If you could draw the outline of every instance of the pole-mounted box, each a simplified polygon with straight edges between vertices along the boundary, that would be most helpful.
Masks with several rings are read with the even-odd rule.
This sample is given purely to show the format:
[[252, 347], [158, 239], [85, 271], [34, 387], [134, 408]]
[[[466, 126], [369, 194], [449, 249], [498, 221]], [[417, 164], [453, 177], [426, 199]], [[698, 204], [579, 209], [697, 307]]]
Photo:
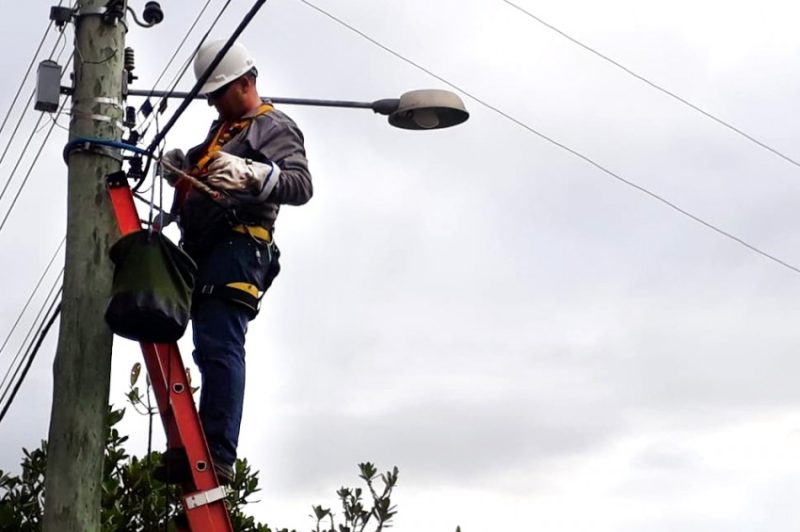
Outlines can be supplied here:
[[44, 60], [39, 65], [37, 71], [36, 101], [34, 108], [39, 111], [53, 112], [57, 111], [59, 107], [60, 93], [61, 66], [53, 60]]

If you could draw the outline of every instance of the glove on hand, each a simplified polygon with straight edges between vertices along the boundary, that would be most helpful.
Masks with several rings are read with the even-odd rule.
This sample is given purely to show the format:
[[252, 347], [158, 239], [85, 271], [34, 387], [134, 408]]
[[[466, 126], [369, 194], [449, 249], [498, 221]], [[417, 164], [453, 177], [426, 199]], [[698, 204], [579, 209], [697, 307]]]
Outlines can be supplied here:
[[[279, 171], [273, 163], [262, 163], [249, 159], [245, 159], [219, 150], [212, 157], [212, 161], [208, 167], [207, 183], [217, 189], [237, 193], [237, 197], [242, 200], [264, 200], [274, 188], [275, 180]], [[248, 193], [250, 197], [243, 197], [240, 193]]]
[[[176, 168], [183, 169], [185, 164], [186, 158], [184, 152], [180, 149], [171, 149], [162, 156], [162, 160]], [[180, 176], [162, 167], [162, 175], [170, 185], [174, 186]]]

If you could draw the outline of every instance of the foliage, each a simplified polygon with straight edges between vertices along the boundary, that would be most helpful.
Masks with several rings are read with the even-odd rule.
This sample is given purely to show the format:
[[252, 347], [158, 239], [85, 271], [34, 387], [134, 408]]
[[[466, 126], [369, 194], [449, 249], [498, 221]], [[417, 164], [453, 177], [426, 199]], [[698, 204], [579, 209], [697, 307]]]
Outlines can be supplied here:
[[[398, 468], [394, 466], [393, 470], [379, 475], [384, 487], [379, 495], [375, 488], [375, 480], [378, 475], [377, 470], [371, 462], [359, 464], [360, 476], [367, 484], [372, 502], [372, 508], [367, 511], [362, 501], [362, 489], [341, 487], [337, 492], [343, 509], [344, 523], [336, 527], [333, 513], [328, 509], [318, 506], [312, 507], [314, 513], [311, 517], [316, 519], [316, 527], [314, 532], [363, 532], [372, 517], [375, 522], [375, 532], [379, 532], [391, 526], [391, 520], [396, 513], [396, 507], [392, 506], [390, 497], [398, 479]], [[322, 522], [327, 519], [330, 524], [330, 528], [322, 528]]]
[[[153, 470], [161, 463], [161, 453], [152, 451], [143, 458], [130, 457], [123, 447], [129, 437], [120, 435], [116, 426], [123, 417], [125, 410], [111, 408], [109, 412], [109, 431], [106, 444], [102, 496], [101, 522], [103, 531], [175, 530], [174, 519], [180, 511], [180, 497], [176, 487], [164, 484], [153, 478]], [[44, 504], [45, 475], [47, 459], [46, 442], [42, 441], [41, 446], [33, 451], [23, 450], [22, 473], [17, 477], [0, 470], [0, 532], [38, 532], [41, 528]], [[367, 484], [373, 503], [371, 508], [366, 508], [361, 500], [362, 490], [342, 487], [337, 493], [342, 504], [344, 523], [334, 529], [334, 515], [330, 509], [313, 506], [316, 523], [315, 532], [322, 532], [321, 521], [328, 518], [333, 532], [363, 532], [370, 518], [375, 526], [375, 532], [388, 528], [396, 511], [389, 499], [397, 480], [397, 468], [380, 476], [384, 486], [380, 494], [375, 491], [374, 482], [378, 475], [373, 464], [359, 464], [360, 476]], [[274, 530], [245, 513], [246, 506], [253, 503], [252, 496], [259, 491], [259, 472], [253, 472], [246, 459], [241, 459], [235, 463], [235, 477], [229, 489], [228, 506], [234, 530], [245, 532], [290, 532], [286, 529]]]
[[43, 503], [44, 499], [44, 475], [46, 464], [46, 444], [43, 440], [41, 447], [31, 452], [24, 448], [23, 470], [21, 475], [17, 477], [7, 475], [0, 469], [0, 488], [4, 493], [0, 501], [0, 530], [5, 531], [34, 532], [41, 529]]

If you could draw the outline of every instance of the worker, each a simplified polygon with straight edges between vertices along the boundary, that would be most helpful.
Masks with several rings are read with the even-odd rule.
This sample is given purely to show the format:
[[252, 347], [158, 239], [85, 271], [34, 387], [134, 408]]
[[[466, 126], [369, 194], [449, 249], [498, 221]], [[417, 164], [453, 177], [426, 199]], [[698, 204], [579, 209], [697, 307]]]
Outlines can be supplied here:
[[[279, 251], [274, 239], [275, 221], [281, 205], [303, 205], [312, 197], [312, 185], [301, 131], [288, 116], [260, 97], [256, 85], [258, 73], [254, 59], [242, 44], [234, 43], [199, 91], [219, 114], [204, 142], [185, 153], [177, 149], [170, 150], [163, 157], [164, 167], [180, 170], [214, 190], [213, 195], [177, 171], [162, 170], [165, 178], [176, 189], [172, 212], [181, 230], [183, 248], [198, 264], [198, 273], [191, 312], [194, 346], [193, 357], [202, 377], [199, 405], [200, 417], [217, 476], [222, 485], [232, 482], [242, 416], [245, 381], [245, 336], [249, 323], [257, 314], [261, 298], [279, 272]], [[186, 471], [175, 461], [185, 460], [185, 451], [169, 449], [157, 476], [168, 482], [183, 482]], [[225, 41], [216, 41], [200, 47], [194, 62], [194, 73], [199, 79], [224, 46]]]

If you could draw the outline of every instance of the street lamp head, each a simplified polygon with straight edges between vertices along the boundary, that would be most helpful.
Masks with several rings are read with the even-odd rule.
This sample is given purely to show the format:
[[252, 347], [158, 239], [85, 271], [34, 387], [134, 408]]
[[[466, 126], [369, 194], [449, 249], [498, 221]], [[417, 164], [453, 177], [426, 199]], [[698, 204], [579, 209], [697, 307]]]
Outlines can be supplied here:
[[460, 97], [453, 93], [445, 90], [429, 89], [431, 90], [417, 90], [404, 93], [399, 100], [380, 100], [374, 103], [373, 110], [379, 113], [389, 115], [389, 123], [396, 127], [415, 130], [440, 129], [457, 125], [467, 120], [469, 115]]

